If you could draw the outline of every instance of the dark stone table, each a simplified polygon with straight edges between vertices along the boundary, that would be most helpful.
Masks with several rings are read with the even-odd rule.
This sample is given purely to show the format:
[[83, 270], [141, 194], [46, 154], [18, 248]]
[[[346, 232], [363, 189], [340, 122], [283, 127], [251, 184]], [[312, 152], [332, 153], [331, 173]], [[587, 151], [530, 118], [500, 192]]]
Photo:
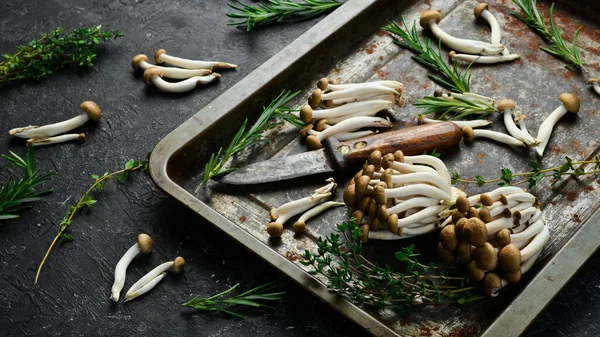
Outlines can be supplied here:
[[[104, 44], [99, 50], [96, 65], [90, 69], [68, 69], [60, 71], [44, 82], [22, 82], [0, 89], [0, 154], [11, 150], [23, 155], [25, 151], [24, 141], [8, 137], [7, 129], [32, 124], [44, 124], [69, 118], [79, 113], [78, 104], [85, 100], [97, 101], [105, 114], [99, 123], [88, 123], [79, 130], [87, 133], [87, 141], [80, 145], [75, 142], [39, 148], [35, 153], [42, 171], [55, 170], [57, 174], [50, 184], [55, 191], [18, 219], [0, 223], [0, 336], [40, 335], [102, 335], [293, 336], [345, 336], [365, 334], [354, 324], [312, 296], [155, 187], [147, 174], [136, 175], [123, 184], [109, 183], [103, 193], [94, 194], [99, 203], [77, 216], [69, 231], [76, 241], [61, 245], [51, 253], [36, 287], [33, 282], [37, 266], [56, 232], [67, 206], [74, 203], [93, 181], [89, 175], [120, 168], [130, 158], [143, 159], [159, 140], [310, 27], [314, 21], [265, 29], [250, 34], [227, 26], [227, 0], [157, 1], [129, 0], [76, 1], [68, 0], [26, 1], [4, 0], [0, 5], [0, 53], [13, 53], [17, 45], [26, 43], [42, 33], [60, 26], [68, 29], [102, 24], [105, 29], [120, 29], [126, 36]], [[597, 322], [600, 311], [600, 254], [596, 254], [527, 332], [527, 336], [598, 336], [600, 332]], [[130, 59], [137, 53], [153, 54], [160, 47], [175, 55], [221, 60], [238, 64], [240, 69], [225, 73], [219, 83], [182, 95], [163, 94], [144, 84], [140, 75], [130, 67]], [[171, 274], [152, 292], [132, 302], [115, 304], [108, 299], [115, 265], [140, 232], [148, 233], [156, 243], [152, 255], [135, 259], [128, 271], [126, 289], [152, 267], [180, 255], [186, 259], [186, 272], [180, 275]], [[240, 282], [243, 288], [253, 287], [268, 281], [279, 281], [288, 294], [273, 310], [239, 310], [247, 317], [243, 320], [216, 313], [197, 313], [178, 306], [195, 295], [207, 297]], [[14, 171], [3, 168], [0, 172], [0, 182], [7, 181]]]

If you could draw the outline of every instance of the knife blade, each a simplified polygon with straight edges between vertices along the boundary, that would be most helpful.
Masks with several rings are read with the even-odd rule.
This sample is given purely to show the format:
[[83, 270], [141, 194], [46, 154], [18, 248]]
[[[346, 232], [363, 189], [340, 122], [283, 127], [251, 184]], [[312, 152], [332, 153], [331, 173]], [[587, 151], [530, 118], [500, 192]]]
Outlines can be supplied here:
[[461, 130], [455, 123], [442, 123], [426, 124], [368, 136], [349, 141], [340, 142], [333, 138], [329, 138], [323, 142], [324, 148], [282, 158], [271, 159], [253, 163], [225, 175], [216, 180], [221, 183], [231, 185], [251, 185], [282, 181], [309, 175], [332, 172], [345, 169], [349, 167], [362, 165], [373, 151], [378, 150], [383, 154], [390, 153], [400, 150], [406, 155], [414, 155], [423, 154], [424, 151], [441, 150], [458, 144], [462, 138]]

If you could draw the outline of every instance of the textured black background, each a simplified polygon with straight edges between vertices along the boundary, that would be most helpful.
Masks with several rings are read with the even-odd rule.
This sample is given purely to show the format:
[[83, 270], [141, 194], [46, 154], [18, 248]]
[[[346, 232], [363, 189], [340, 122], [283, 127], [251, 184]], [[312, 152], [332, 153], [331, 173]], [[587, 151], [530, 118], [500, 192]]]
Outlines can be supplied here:
[[[19, 219], [0, 223], [0, 336], [38, 335], [118, 335], [279, 336], [353, 336], [363, 334], [355, 325], [322, 303], [156, 188], [146, 173], [120, 185], [110, 184], [103, 193], [97, 194], [98, 204], [78, 216], [70, 230], [76, 241], [59, 247], [51, 255], [41, 275], [39, 285], [32, 286], [36, 268], [52, 239], [67, 206], [75, 202], [91, 182], [90, 174], [120, 168], [129, 158], [144, 158], [160, 139], [309, 28], [315, 21], [263, 29], [249, 34], [226, 26], [226, 0], [166, 1], [123, 0], [82, 1], [64, 0], [30, 1], [3, 0], [0, 5], [0, 53], [13, 53], [16, 45], [26, 43], [43, 32], [62, 26], [67, 29], [102, 24], [104, 28], [121, 30], [126, 37], [103, 44], [96, 65], [90, 70], [70, 69], [61, 71], [42, 83], [24, 82], [0, 89], [0, 153], [6, 153], [10, 149], [22, 155], [25, 151], [24, 141], [8, 137], [7, 129], [32, 124], [44, 124], [69, 118], [79, 113], [78, 104], [85, 100], [95, 100], [103, 108], [104, 116], [99, 123], [87, 123], [80, 131], [87, 133], [88, 139], [84, 144], [71, 143], [39, 148], [36, 154], [41, 168], [58, 172], [51, 184], [55, 191]], [[598, 336], [600, 254], [596, 254], [527, 332], [527, 336]], [[159, 48], [164, 48], [171, 54], [185, 57], [221, 60], [238, 64], [238, 71], [225, 71], [220, 83], [182, 95], [162, 94], [143, 84], [141, 78], [130, 66], [131, 57], [139, 53], [153, 54]], [[186, 272], [181, 275], [170, 275], [151, 293], [130, 303], [115, 304], [108, 300], [115, 264], [141, 231], [147, 233], [155, 240], [155, 251], [149, 256], [136, 259], [129, 268], [126, 289], [152, 267], [180, 255], [186, 259]], [[199, 314], [177, 306], [194, 295], [209, 296], [240, 281], [243, 287], [253, 287], [270, 280], [279, 280], [288, 293], [276, 310], [245, 310], [246, 320], [234, 319], [218, 314]], [[1, 183], [11, 177], [11, 170], [0, 170]]]

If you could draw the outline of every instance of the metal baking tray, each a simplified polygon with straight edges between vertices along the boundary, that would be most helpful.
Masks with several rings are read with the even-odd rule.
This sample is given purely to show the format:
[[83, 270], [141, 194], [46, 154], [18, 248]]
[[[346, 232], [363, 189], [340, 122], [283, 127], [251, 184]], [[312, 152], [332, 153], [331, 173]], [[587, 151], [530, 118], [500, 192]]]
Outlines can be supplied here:
[[[306, 234], [296, 238], [288, 229], [280, 241], [270, 241], [265, 230], [269, 208], [306, 195], [311, 190], [323, 184], [324, 176], [245, 189], [227, 190], [214, 183], [200, 187], [203, 167], [211, 153], [228, 143], [245, 118], [255, 119], [265, 105], [283, 89], [303, 89], [303, 96], [293, 101], [296, 106], [301, 105], [320, 77], [327, 76], [346, 82], [357, 82], [379, 79], [393, 79], [405, 83], [405, 105], [392, 115], [398, 129], [416, 123], [417, 109], [411, 104], [418, 98], [431, 94], [436, 86], [427, 77], [428, 71], [410, 59], [411, 53], [395, 46], [390, 36], [381, 30], [387, 19], [399, 20], [402, 14], [410, 24], [426, 9], [442, 10], [441, 26], [452, 35], [489, 41], [489, 26], [475, 20], [472, 13], [476, 1], [432, 0], [428, 1], [350, 0], [204, 108], [164, 138], [153, 151], [150, 162], [151, 175], [158, 186], [243, 245], [375, 336], [420, 335], [454, 335], [514, 336], [520, 334], [597, 248], [600, 243], [599, 180], [591, 176], [567, 179], [552, 188], [547, 181], [532, 191], [540, 199], [551, 230], [551, 240], [537, 264], [519, 284], [505, 288], [501, 296], [463, 305], [424, 307], [404, 316], [354, 304], [329, 292], [323, 280], [310, 276], [297, 261], [305, 249], [314, 249], [316, 239], [334, 231], [334, 224], [346, 219], [345, 208], [337, 208], [310, 222]], [[565, 70], [563, 62], [538, 49], [545, 42], [511, 14], [509, 10], [517, 8], [509, 1], [489, 4], [503, 29], [502, 43], [523, 57], [516, 62], [489, 66], [473, 66], [472, 91], [496, 98], [512, 97], [529, 117], [528, 125], [534, 132], [544, 118], [558, 106], [558, 94], [571, 91], [581, 98], [581, 111], [577, 117], [564, 117], [556, 127], [541, 165], [545, 167], [560, 163], [565, 155], [579, 159], [594, 158], [600, 147], [600, 100], [585, 83], [588, 75]], [[500, 168], [507, 167], [516, 172], [528, 170], [530, 160], [536, 160], [534, 151], [519, 151], [485, 141], [477, 141], [446, 152], [442, 156], [448, 167], [459, 171], [462, 176], [499, 174]], [[591, 74], [600, 72], [600, 27], [597, 19], [600, 5], [595, 2], [563, 2], [555, 11], [556, 19], [569, 40], [578, 26], [585, 26], [579, 40], [584, 61]], [[238, 167], [250, 162], [306, 151], [290, 126], [278, 126], [267, 134], [268, 141], [260, 147], [246, 151], [235, 159]], [[386, 256], [410, 242], [403, 240], [390, 243], [370, 242], [366, 247], [373, 255]], [[436, 239], [434, 235], [416, 239], [420, 251], [433, 250]], [[460, 186], [469, 193], [486, 191], [496, 187]], [[335, 175], [340, 186], [345, 186], [347, 177], [354, 171]], [[498, 118], [491, 129], [505, 131], [502, 120]], [[549, 3], [539, 2], [540, 9], [547, 11]]]

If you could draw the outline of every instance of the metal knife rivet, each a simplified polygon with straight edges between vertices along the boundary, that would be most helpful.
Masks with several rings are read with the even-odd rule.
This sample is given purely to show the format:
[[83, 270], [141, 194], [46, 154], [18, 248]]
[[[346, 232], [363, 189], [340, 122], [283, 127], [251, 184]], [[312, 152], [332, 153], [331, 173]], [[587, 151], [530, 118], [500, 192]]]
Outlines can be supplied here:
[[364, 141], [360, 141], [360, 142], [355, 143], [353, 147], [354, 147], [355, 150], [357, 150], [365, 148], [367, 145], [368, 144]]
[[350, 147], [346, 145], [345, 145], [338, 147], [338, 151], [342, 154], [346, 154], [350, 152]]

